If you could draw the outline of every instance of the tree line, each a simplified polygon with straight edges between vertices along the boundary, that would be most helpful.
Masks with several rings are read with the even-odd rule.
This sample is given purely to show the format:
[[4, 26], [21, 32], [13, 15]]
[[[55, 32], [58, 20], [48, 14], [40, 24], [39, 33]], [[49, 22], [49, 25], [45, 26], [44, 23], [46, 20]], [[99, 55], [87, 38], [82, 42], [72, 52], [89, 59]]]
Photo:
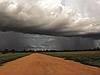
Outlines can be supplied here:
[[100, 51], [100, 48], [98, 47], [94, 48], [85, 49], [75, 50], [47, 50], [49, 49], [41, 50], [29, 50], [25, 49], [21, 50], [11, 49], [5, 49], [0, 51], [1, 53], [5, 54], [6, 53], [10, 53], [23, 52], [66, 52], [79, 51]]

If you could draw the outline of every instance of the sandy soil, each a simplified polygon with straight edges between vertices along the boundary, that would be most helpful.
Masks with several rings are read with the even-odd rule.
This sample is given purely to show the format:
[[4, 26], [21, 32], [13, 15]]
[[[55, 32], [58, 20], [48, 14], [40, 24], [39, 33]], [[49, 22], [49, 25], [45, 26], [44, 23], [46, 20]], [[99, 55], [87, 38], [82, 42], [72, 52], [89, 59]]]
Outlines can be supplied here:
[[0, 75], [100, 75], [100, 68], [98, 68], [90, 66], [85, 65], [75, 62], [69, 60], [65, 60], [61, 58], [54, 57], [41, 54], [35, 53], [36, 54], [32, 54], [28, 56], [18, 59], [17, 60], [6, 63], [5, 65], [0, 67]]

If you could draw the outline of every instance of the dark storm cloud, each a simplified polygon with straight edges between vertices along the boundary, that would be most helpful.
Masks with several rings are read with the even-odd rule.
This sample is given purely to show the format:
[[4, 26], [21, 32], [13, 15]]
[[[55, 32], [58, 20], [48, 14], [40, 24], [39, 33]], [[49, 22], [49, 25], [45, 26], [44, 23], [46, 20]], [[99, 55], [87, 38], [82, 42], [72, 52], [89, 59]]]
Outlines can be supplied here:
[[[20, 49], [20, 50], [25, 48], [28, 47], [28, 42], [26, 41], [24, 36], [22, 36], [24, 35], [20, 33], [8, 32], [0, 32], [0, 42], [1, 40], [0, 45], [0, 49], [7, 49], [5, 48], [12, 49], [18, 49], [16, 50]], [[27, 42], [27, 43], [26, 44], [26, 42]]]
[[[66, 36], [71, 37], [76, 36], [83, 37], [87, 37], [99, 39], [100, 37], [100, 26], [98, 22], [98, 18], [93, 15], [96, 11], [91, 14], [89, 11], [87, 11], [87, 8], [92, 10], [93, 8], [89, 7], [92, 5], [95, 6], [95, 4], [97, 4], [99, 8], [100, 6], [98, 0], [93, 0], [93, 2], [91, 2], [87, 0], [83, 1], [84, 0], [77, 0], [76, 2], [72, 0], [53, 0], [0, 0], [0, 30], [5, 31], [13, 31], [27, 33], [45, 34], [50, 35]], [[84, 7], [84, 11], [86, 12], [81, 11], [82, 9], [83, 8], [79, 8], [81, 3], [83, 3], [83, 6], [86, 2], [87, 3], [86, 8], [87, 6], [86, 10]], [[70, 3], [68, 4], [66, 4], [68, 1]], [[87, 16], [85, 15], [84, 17], [84, 14], [87, 14]], [[91, 15], [93, 16], [91, 18], [90, 14]], [[71, 2], [73, 4], [70, 4]], [[63, 2], [67, 2], [65, 3]], [[90, 2], [90, 5], [89, 4]], [[73, 6], [70, 6], [71, 5]], [[73, 8], [74, 7], [76, 8]], [[99, 12], [99, 9], [98, 10]]]
[[69, 50], [71, 50], [69, 49], [74, 50], [87, 49], [94, 48], [98, 45], [96, 45], [97, 42], [100, 43], [97, 41], [96, 43], [95, 40], [88, 38], [72, 37], [67, 38], [65, 37], [57, 37], [56, 40], [56, 42], [59, 47], [59, 49], [66, 50], [64, 49]]
[[53, 50], [74, 50], [83, 49], [87, 49], [92, 48], [99, 47], [100, 42], [98, 41], [96, 41], [92, 39], [87, 38], [83, 38], [77, 37], [78, 38], [72, 37], [67, 38], [69, 37], [61, 37], [51, 36], [43, 35], [27, 34], [12, 32], [0, 32], [0, 50], [7, 49], [5, 48], [20, 50], [26, 49], [26, 50], [30, 49], [35, 50], [46, 50], [44, 49]]

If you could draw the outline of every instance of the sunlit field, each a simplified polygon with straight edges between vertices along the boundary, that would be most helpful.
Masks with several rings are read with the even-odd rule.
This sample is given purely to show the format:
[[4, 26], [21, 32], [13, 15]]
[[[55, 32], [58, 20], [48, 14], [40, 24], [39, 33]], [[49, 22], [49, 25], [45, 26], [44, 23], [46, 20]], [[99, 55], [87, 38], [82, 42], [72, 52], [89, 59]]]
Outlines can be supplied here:
[[54, 56], [64, 58], [66, 60], [73, 60], [77, 62], [83, 63], [84, 64], [93, 66], [100, 67], [100, 51], [75, 51], [77, 52], [74, 51], [72, 52], [45, 52], [45, 54]]

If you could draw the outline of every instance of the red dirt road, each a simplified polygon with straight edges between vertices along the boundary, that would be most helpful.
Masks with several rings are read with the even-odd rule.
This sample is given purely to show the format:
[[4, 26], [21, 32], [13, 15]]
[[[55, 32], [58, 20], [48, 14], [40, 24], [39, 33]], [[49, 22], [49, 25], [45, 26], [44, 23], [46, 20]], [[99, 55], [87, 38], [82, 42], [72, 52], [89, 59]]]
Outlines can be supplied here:
[[33, 54], [32, 54], [28, 56], [21, 58], [17, 59], [17, 60], [6, 63], [5, 65], [0, 67], [0, 75], [100, 75], [100, 68], [98, 68], [90, 66], [85, 65], [75, 62], [68, 60], [63, 60], [65, 59], [50, 56], [36, 53], [35, 53]]

